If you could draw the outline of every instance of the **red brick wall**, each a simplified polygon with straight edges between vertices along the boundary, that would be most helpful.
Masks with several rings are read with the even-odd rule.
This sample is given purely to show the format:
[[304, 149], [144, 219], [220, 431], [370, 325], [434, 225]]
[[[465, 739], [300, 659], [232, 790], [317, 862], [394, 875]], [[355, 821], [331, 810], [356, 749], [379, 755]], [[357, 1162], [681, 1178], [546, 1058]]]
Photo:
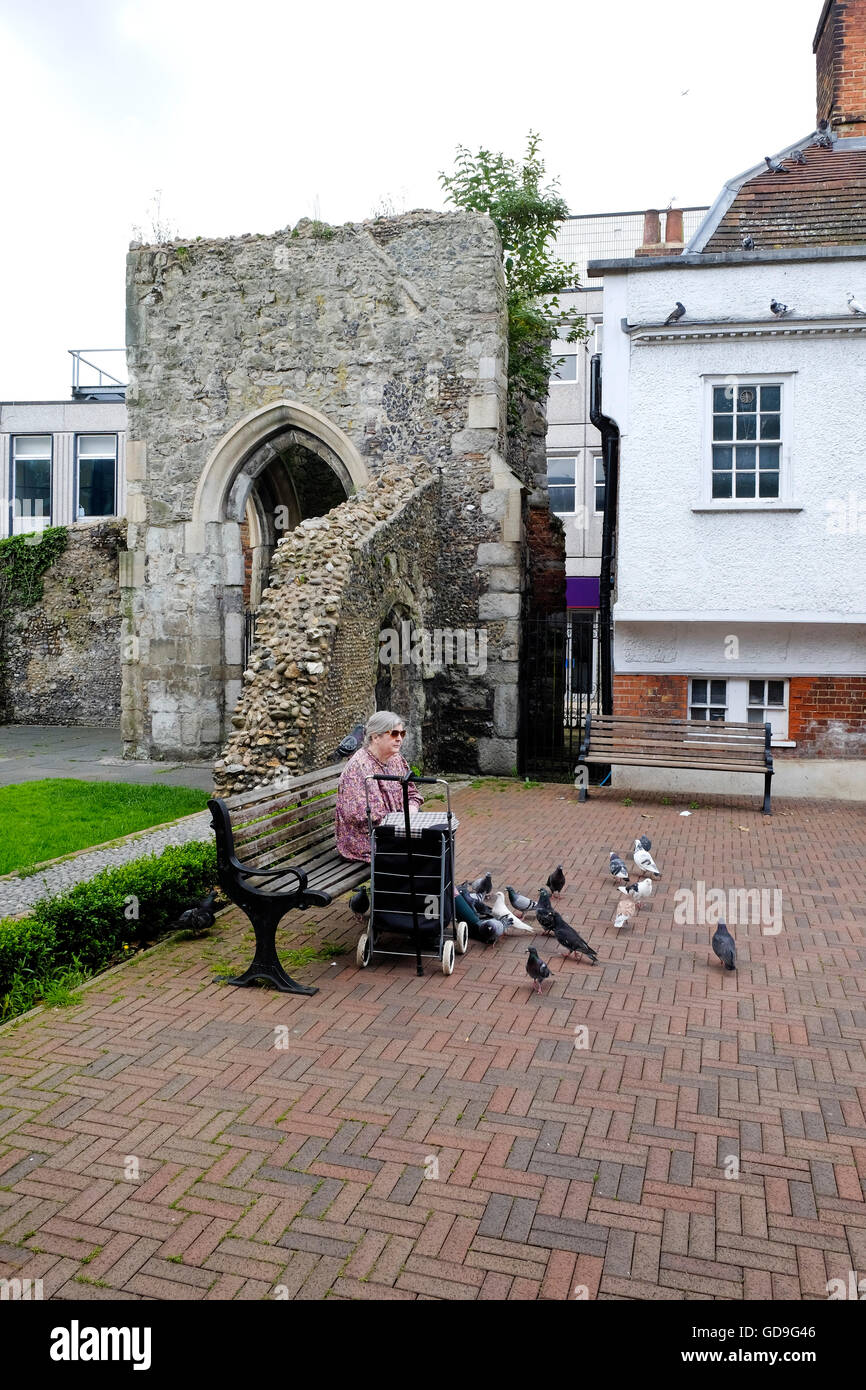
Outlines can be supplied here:
[[828, 119], [840, 135], [866, 135], [866, 0], [833, 0], [815, 44], [817, 87], [817, 120]]
[[682, 675], [613, 674], [613, 710], [616, 715], [634, 715], [647, 717], [682, 718], [687, 716], [688, 686], [688, 676]]
[[789, 711], [789, 738], [797, 741], [797, 749], [790, 752], [796, 757], [866, 758], [866, 677], [842, 676], [792, 678], [790, 682]]
[[249, 609], [251, 597], [252, 562], [253, 556], [249, 541], [249, 525], [245, 519], [240, 525], [240, 536], [244, 559], [244, 577], [243, 606], [245, 610]]
[[529, 507], [525, 514], [526, 541], [528, 549], [529, 581], [528, 611], [533, 617], [566, 610], [565, 551], [563, 526], [558, 516], [547, 509]]

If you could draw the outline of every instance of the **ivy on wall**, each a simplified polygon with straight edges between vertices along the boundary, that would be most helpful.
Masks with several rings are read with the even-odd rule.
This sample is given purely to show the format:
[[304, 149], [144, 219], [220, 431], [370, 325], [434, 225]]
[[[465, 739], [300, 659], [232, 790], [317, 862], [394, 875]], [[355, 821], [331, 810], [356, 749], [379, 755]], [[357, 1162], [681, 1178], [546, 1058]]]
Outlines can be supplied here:
[[[52, 527], [44, 530], [36, 536], [15, 536], [0, 540], [0, 681], [5, 688], [6, 680], [6, 629], [10, 618], [16, 610], [28, 609], [42, 599], [44, 590], [44, 577], [66, 548], [68, 540], [68, 532], [66, 527]], [[4, 688], [0, 697], [0, 704], [6, 705], [6, 693]]]

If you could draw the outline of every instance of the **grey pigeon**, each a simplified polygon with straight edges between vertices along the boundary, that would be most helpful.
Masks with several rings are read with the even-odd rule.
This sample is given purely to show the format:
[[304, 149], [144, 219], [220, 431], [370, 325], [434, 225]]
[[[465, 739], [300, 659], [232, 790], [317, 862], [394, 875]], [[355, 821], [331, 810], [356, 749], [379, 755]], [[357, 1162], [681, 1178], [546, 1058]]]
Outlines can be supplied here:
[[677, 300], [675, 309], [671, 312], [665, 322], [665, 327], [677, 322], [686, 314], [685, 306]]
[[182, 913], [177, 920], [176, 925], [181, 928], [198, 932], [205, 930], [214, 924], [215, 916], [213, 908], [217, 892], [211, 891], [206, 897], [200, 900]]
[[471, 886], [472, 890], [475, 894], [484, 895], [492, 892], [492, 876], [489, 870], [487, 873], [474, 881]]
[[852, 291], [847, 294], [847, 300], [849, 311], [855, 315], [861, 315], [866, 314], [866, 309], [860, 301], [856, 299]]
[[594, 966], [597, 962], [597, 954], [572, 926], [565, 921], [557, 912], [553, 912], [554, 922], [553, 931], [557, 942], [567, 950], [570, 956], [577, 953], [586, 955]]
[[561, 865], [558, 865], [554, 871], [548, 876], [547, 885], [551, 892], [559, 895], [565, 885], [565, 876]]
[[798, 149], [799, 150], [794, 151], [790, 157], [792, 161], [799, 165], [806, 165], [806, 159], [803, 151]]
[[750, 235], [744, 235], [742, 238], [742, 249], [750, 251], [755, 249], [755, 243], [753, 237]]
[[814, 143], [818, 146], [827, 150], [832, 150], [834, 146], [834, 139], [830, 131], [829, 121], [825, 119], [819, 122], [818, 127], [818, 133]]
[[516, 910], [520, 912], [534, 911], [538, 905], [537, 901], [533, 900], [518, 892], [510, 885], [506, 885], [506, 891], [512, 907]]
[[528, 956], [525, 969], [533, 981], [535, 990], [541, 994], [541, 982], [549, 977], [551, 973], [548, 965], [539, 955], [537, 949], [532, 945], [528, 949]]
[[362, 885], [355, 893], [350, 900], [349, 906], [353, 913], [364, 916], [368, 914], [370, 909], [370, 902], [366, 885]]
[[610, 851], [610, 871], [611, 875], [620, 880], [627, 881], [629, 877], [629, 873], [627, 865], [616, 852]]
[[780, 317], [785, 316], [789, 311], [789, 306], [773, 298], [770, 304], [771, 311], [775, 316]]
[[725, 969], [732, 971], [736, 970], [736, 950], [735, 941], [728, 931], [725, 923], [720, 921], [712, 938], [711, 945], [713, 951], [723, 964]]
[[652, 843], [650, 839], [647, 835], [643, 834], [639, 837], [639, 844], [645, 851], [650, 852], [652, 848]]
[[788, 171], [779, 163], [768, 156], [765, 156], [765, 160], [768, 170], [774, 174], [787, 174]]
[[336, 756], [343, 758], [348, 758], [360, 747], [363, 741], [364, 733], [364, 725], [358, 724], [341, 741], [336, 750]]

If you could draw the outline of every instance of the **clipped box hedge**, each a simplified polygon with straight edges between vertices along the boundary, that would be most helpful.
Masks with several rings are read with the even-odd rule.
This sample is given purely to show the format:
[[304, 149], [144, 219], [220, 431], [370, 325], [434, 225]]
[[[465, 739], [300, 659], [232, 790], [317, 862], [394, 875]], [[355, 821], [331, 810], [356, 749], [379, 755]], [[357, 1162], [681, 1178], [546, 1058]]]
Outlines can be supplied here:
[[[7, 1018], [36, 1004], [53, 981], [66, 976], [71, 969], [91, 975], [106, 967], [131, 940], [151, 940], [170, 927], [182, 911], [210, 891], [216, 882], [216, 849], [213, 841], [186, 843], [100, 873], [64, 894], [38, 901], [27, 918], [0, 920], [0, 1018]], [[133, 898], [137, 900], [137, 919], [133, 914]]]

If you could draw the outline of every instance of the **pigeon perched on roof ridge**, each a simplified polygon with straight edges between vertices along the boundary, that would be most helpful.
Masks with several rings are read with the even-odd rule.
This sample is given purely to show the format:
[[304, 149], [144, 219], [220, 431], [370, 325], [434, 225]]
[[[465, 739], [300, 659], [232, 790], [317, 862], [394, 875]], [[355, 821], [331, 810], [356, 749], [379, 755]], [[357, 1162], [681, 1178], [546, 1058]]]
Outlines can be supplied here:
[[728, 931], [725, 922], [720, 920], [711, 941], [712, 950], [721, 961], [725, 969], [733, 972], [736, 968], [736, 945], [734, 939]]
[[550, 977], [551, 973], [549, 966], [540, 956], [535, 946], [531, 944], [528, 948], [525, 970], [532, 980], [535, 990], [540, 994], [542, 981]]
[[799, 165], [805, 165], [807, 161], [806, 160], [805, 155], [802, 149], [797, 149], [789, 156], [793, 162]]
[[784, 168], [782, 164], [773, 159], [769, 156], [764, 156], [768, 170], [774, 174], [787, 174], [789, 171]]
[[680, 301], [676, 301], [676, 305], [665, 321], [664, 326], [668, 326], [679, 321], [686, 313], [685, 307]]
[[742, 236], [741, 240], [742, 248], [749, 251], [755, 249], [755, 243], [753, 237], [747, 234]]

